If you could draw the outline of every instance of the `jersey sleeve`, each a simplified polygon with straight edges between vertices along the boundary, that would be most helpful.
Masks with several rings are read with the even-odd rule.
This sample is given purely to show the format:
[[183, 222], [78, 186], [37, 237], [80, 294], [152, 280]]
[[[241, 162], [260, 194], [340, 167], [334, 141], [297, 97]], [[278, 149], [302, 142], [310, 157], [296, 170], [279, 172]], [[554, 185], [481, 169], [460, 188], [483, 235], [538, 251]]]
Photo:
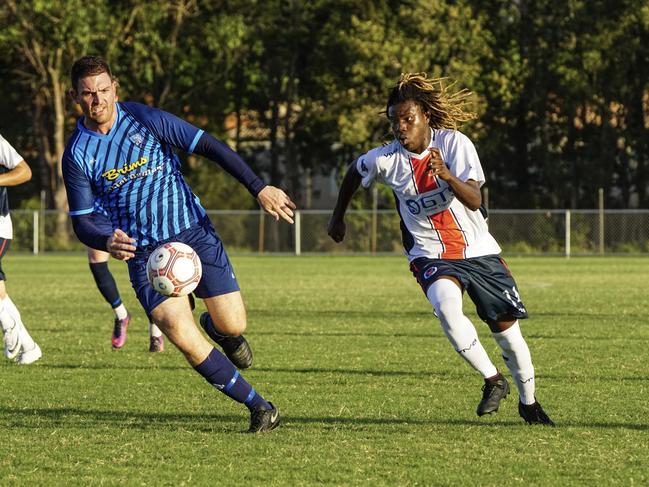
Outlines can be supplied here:
[[362, 179], [361, 183], [364, 188], [369, 188], [377, 178], [378, 173], [377, 160], [374, 151], [371, 151], [361, 156], [360, 156], [356, 162], [356, 168]]
[[455, 135], [450, 142], [446, 156], [446, 160], [452, 173], [459, 179], [465, 182], [468, 180], [476, 180], [481, 187], [485, 182], [483, 170], [475, 147], [469, 138], [460, 132], [455, 132]]
[[24, 158], [9, 144], [9, 142], [0, 135], [0, 166], [3, 166], [10, 170], [15, 168]]
[[90, 182], [88, 178], [79, 165], [75, 161], [73, 157], [69, 152], [65, 152], [62, 161], [62, 172], [68, 200], [70, 216], [78, 216], [92, 213], [95, 206], [95, 199]]
[[204, 131], [180, 118], [172, 114], [159, 109], [142, 104], [133, 102], [122, 102], [121, 105], [156, 136], [161, 141], [171, 145], [188, 153], [193, 152]]

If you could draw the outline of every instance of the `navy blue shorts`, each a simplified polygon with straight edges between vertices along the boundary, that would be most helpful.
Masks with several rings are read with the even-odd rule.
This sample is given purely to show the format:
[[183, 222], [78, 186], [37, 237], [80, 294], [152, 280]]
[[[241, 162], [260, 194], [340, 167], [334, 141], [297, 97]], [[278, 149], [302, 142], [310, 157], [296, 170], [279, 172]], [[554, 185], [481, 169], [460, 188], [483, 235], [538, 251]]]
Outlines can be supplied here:
[[229, 259], [221, 241], [207, 217], [204, 221], [186, 230], [166, 241], [160, 242], [137, 251], [135, 257], [127, 261], [131, 283], [142, 306], [148, 314], [160, 304], [169, 298], [155, 291], [148, 281], [146, 270], [146, 266], [149, 256], [158, 246], [171, 241], [181, 242], [191, 246], [200, 258], [202, 266], [202, 278], [193, 293], [198, 297], [202, 299], [234, 292], [240, 290]]
[[2, 281], [6, 280], [6, 277], [1, 265], [1, 260], [2, 258], [8, 250], [10, 245], [11, 239], [0, 238], [0, 281]]
[[425, 294], [432, 283], [444, 276], [454, 277], [459, 281], [476, 306], [476, 310], [480, 318], [487, 323], [500, 321], [509, 317], [513, 317], [517, 319], [525, 319], [528, 315], [520, 296], [515, 281], [504, 260], [497, 254], [473, 258], [453, 260], [418, 258], [411, 262], [410, 268]]

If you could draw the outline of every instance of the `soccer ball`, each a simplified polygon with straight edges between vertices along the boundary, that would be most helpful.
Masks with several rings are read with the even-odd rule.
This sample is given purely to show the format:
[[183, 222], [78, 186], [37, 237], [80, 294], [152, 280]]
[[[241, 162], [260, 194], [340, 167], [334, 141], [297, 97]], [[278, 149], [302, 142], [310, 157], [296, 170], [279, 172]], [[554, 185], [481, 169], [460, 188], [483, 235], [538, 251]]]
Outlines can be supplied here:
[[154, 289], [162, 295], [172, 297], [185, 296], [196, 288], [202, 276], [202, 267], [199, 257], [191, 247], [183, 243], [177, 242], [170, 242], [162, 245], [155, 249], [149, 257], [147, 264], [147, 273], [148, 279]]

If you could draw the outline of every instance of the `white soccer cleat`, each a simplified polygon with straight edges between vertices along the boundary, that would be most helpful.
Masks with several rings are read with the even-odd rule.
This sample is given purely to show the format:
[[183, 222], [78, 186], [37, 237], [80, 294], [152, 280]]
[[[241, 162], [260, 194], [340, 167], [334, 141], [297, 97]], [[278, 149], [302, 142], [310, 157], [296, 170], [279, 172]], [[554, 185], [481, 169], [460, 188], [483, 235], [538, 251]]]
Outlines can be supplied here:
[[18, 364], [25, 365], [30, 364], [36, 361], [41, 358], [42, 352], [39, 346], [34, 342], [34, 347], [30, 350], [26, 351], [22, 351], [18, 359]]
[[4, 331], [4, 354], [9, 360], [13, 360], [17, 357], [19, 353], [21, 348], [20, 329], [20, 325], [14, 322], [14, 326], [9, 329]]

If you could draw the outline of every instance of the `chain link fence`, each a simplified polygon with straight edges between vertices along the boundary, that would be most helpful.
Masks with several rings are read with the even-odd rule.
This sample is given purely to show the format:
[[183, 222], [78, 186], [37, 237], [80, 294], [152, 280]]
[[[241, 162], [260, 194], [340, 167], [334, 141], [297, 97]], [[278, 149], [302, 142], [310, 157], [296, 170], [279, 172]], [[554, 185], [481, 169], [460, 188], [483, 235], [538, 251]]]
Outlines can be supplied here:
[[[507, 255], [637, 255], [649, 253], [649, 210], [491, 210], [489, 214], [489, 228]], [[296, 213], [295, 226], [279, 222], [260, 211], [207, 211], [230, 253], [307, 254], [331, 253], [340, 254], [401, 254], [402, 250], [399, 217], [394, 210], [350, 210], [347, 214], [347, 236], [343, 244], [336, 244], [325, 234], [330, 212], [325, 210], [304, 210]], [[35, 211], [14, 209], [11, 213], [14, 227], [12, 250], [35, 253], [85, 250], [72, 231], [70, 220], [66, 213], [53, 210]]]

